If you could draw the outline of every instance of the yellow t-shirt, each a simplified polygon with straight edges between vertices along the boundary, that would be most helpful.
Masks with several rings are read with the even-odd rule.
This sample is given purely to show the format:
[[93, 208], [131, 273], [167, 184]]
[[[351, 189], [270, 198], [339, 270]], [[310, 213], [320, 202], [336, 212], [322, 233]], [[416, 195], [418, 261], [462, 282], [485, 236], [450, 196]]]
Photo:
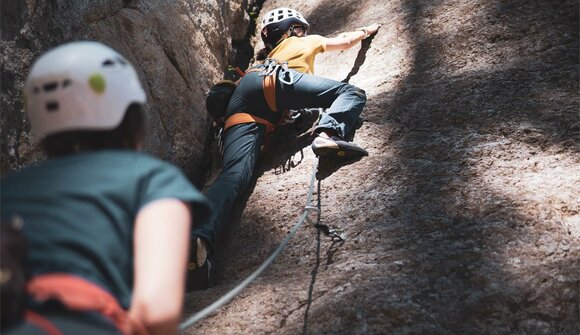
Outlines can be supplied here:
[[269, 53], [268, 57], [275, 59], [280, 62], [287, 61], [290, 68], [303, 73], [314, 74], [314, 59], [317, 54], [326, 51], [325, 37], [318, 35], [307, 35], [309, 36], [299, 37], [293, 36], [285, 39], [279, 44]]

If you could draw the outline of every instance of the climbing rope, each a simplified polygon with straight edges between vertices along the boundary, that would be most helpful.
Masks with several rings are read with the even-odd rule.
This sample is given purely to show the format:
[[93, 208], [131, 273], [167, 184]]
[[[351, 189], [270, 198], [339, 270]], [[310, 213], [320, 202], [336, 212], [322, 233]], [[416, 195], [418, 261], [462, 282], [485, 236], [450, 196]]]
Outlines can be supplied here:
[[320, 214], [320, 209], [311, 205], [318, 162], [318, 156], [315, 160], [305, 207], [298, 221], [285, 239], [281, 243], [269, 258], [264, 261], [261, 266], [257, 269], [249, 276], [234, 288], [225, 294], [213, 303], [185, 320], [180, 326], [180, 331], [183, 332], [192, 326], [196, 323], [214, 312], [219, 308], [230, 301], [252, 282], [267, 268], [271, 265], [276, 258], [283, 250], [296, 233], [301, 226], [306, 221], [313, 223], [308, 217], [308, 213], [313, 210], [316, 210]]

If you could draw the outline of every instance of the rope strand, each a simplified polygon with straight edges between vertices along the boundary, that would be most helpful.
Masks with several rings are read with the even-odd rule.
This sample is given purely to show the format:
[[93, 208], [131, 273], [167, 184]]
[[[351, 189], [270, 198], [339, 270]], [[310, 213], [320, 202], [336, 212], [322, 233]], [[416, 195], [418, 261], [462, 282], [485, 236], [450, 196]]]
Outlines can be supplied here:
[[318, 163], [318, 157], [316, 157], [314, 163], [313, 171], [311, 177], [309, 190], [305, 207], [303, 212], [291, 231], [272, 254], [269, 258], [264, 261], [260, 267], [234, 288], [225, 294], [213, 303], [185, 320], [179, 327], [180, 331], [183, 332], [199, 321], [216, 311], [216, 310], [230, 301], [259, 276], [265, 269], [269, 267], [290, 241], [307, 218], [309, 208], [311, 204]]

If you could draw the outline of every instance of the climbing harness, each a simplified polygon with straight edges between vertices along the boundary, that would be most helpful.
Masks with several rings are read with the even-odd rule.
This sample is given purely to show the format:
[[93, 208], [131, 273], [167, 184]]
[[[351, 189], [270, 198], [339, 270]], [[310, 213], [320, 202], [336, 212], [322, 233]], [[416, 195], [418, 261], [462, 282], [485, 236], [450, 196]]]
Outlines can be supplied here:
[[[269, 109], [274, 113], [278, 112], [278, 108], [276, 98], [276, 84], [277, 80], [287, 85], [294, 85], [294, 77], [288, 66], [287, 62], [280, 63], [274, 59], [266, 59], [264, 63], [247, 71], [245, 74], [252, 72], [258, 72], [258, 75], [263, 78], [262, 84], [264, 98]], [[242, 123], [259, 123], [266, 126], [266, 134], [273, 132], [280, 123], [272, 120], [267, 120], [268, 116], [259, 117], [250, 113], [238, 112], [227, 118], [224, 128], [224, 131], [230, 127]], [[283, 117], [285, 111], [281, 111]], [[285, 117], [280, 118], [284, 119]]]
[[[284, 249], [305, 221], [313, 224], [313, 222], [308, 216], [310, 212], [315, 212], [317, 216], [315, 228], [322, 230], [328, 236], [344, 241], [345, 235], [342, 231], [334, 229], [327, 229], [322, 227], [328, 227], [324, 225], [320, 225], [320, 200], [316, 206], [311, 206], [314, 190], [314, 186], [318, 164], [318, 157], [316, 157], [314, 163], [314, 167], [311, 174], [309, 190], [308, 191], [306, 204], [299, 219], [290, 232], [273, 253], [251, 274], [239, 284], [210, 305], [190, 317], [180, 324], [179, 330], [183, 332], [221, 307], [230, 301], [259, 276], [264, 271], [272, 264], [277, 257]], [[318, 194], [320, 194], [320, 181], [318, 181]]]
[[[259, 74], [261, 77], [270, 76], [276, 73], [279, 81], [287, 85], [294, 85], [294, 78], [293, 74], [289, 70], [287, 61], [281, 63], [276, 60], [271, 58], [267, 58], [262, 65], [262, 69]], [[288, 79], [285, 78], [288, 77]]]

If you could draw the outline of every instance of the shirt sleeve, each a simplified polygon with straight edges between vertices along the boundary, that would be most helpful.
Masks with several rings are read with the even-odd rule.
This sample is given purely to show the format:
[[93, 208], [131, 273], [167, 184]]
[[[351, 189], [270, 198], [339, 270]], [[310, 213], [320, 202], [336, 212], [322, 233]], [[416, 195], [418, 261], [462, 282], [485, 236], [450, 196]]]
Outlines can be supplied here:
[[176, 167], [168, 163], [163, 162], [159, 162], [150, 172], [147, 176], [143, 184], [143, 188], [141, 194], [140, 208], [153, 201], [168, 198], [173, 198], [191, 204], [196, 218], [205, 219], [211, 214], [211, 206], [208, 199], [194, 187], [182, 172]]
[[326, 39], [324, 36], [318, 35], [309, 35], [307, 37], [313, 49], [315, 54], [320, 53], [322, 53], [326, 51]]

